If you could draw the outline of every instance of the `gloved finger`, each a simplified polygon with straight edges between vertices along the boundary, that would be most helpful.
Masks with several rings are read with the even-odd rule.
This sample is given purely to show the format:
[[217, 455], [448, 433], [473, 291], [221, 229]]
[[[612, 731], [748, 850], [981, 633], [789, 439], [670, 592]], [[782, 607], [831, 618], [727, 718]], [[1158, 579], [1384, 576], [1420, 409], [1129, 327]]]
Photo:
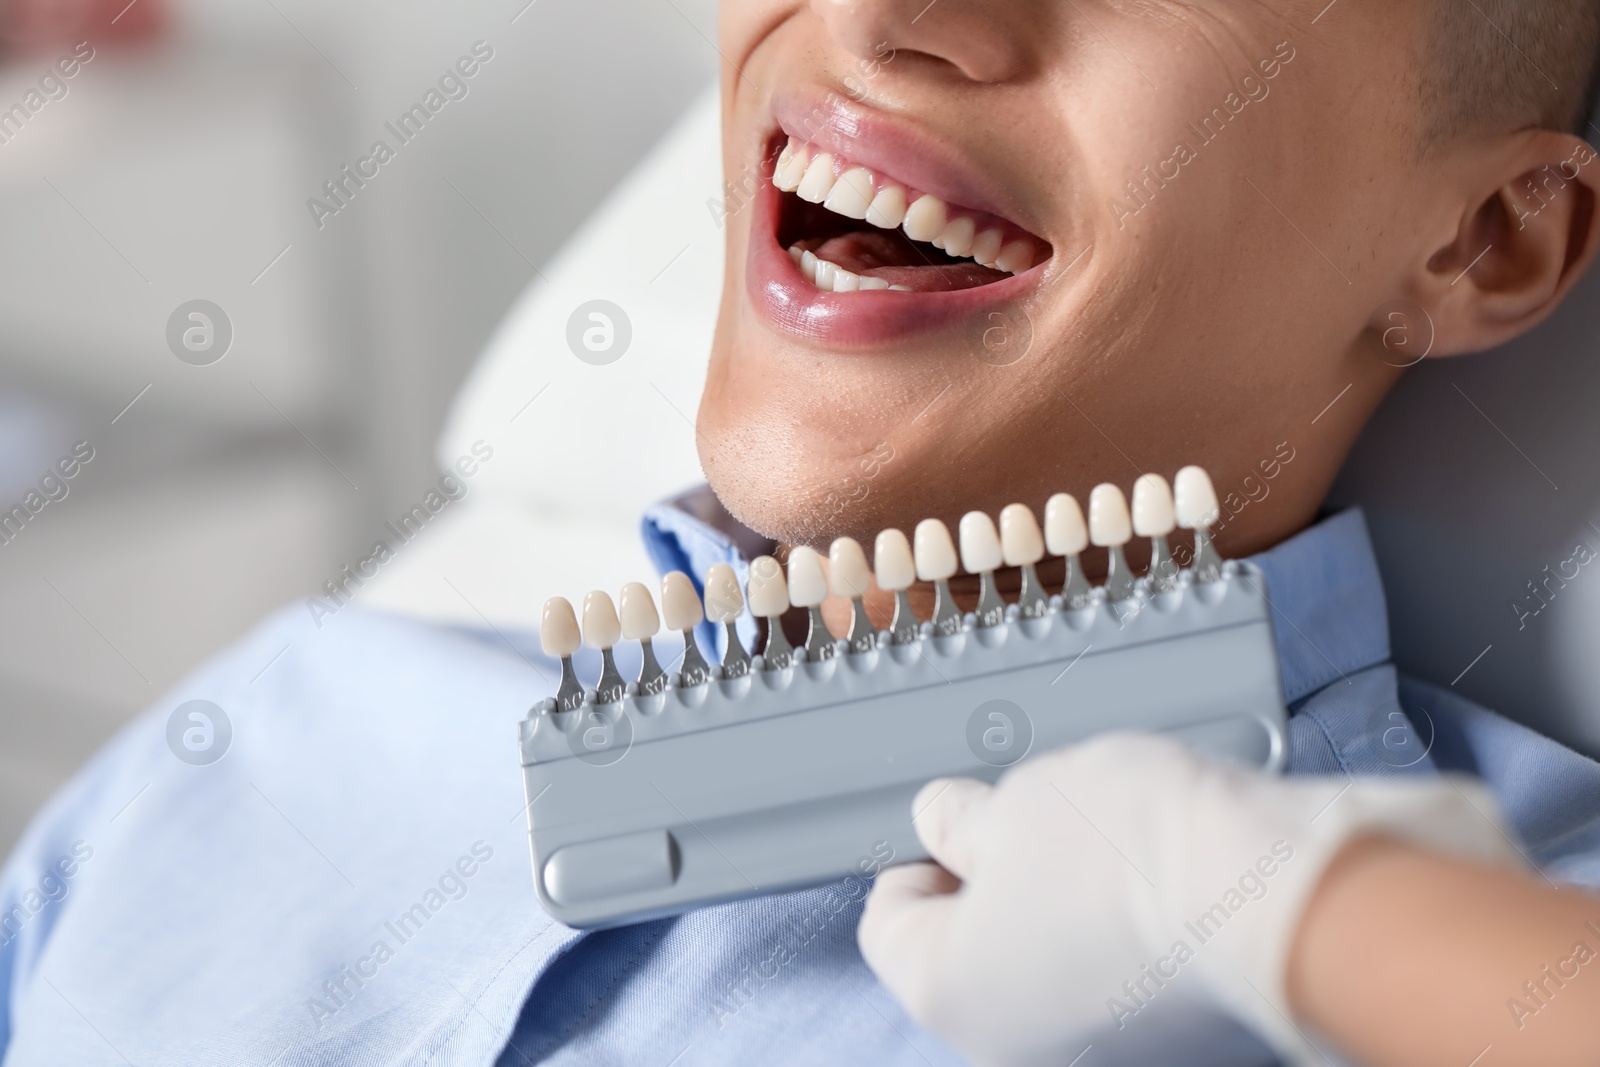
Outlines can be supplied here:
[[869, 898], [869, 906], [873, 896], [890, 906], [929, 897], [947, 896], [961, 890], [961, 881], [939, 864], [924, 861], [901, 864], [883, 869], [875, 879], [873, 893]]
[[923, 845], [938, 863], [964, 881], [971, 879], [975, 869], [976, 847], [982, 839], [982, 823], [995, 787], [974, 779], [937, 779], [924, 786], [913, 801], [913, 825]]
[[930, 985], [941, 971], [938, 962], [944, 953], [948, 932], [961, 899], [957, 894], [958, 883], [948, 872], [934, 863], [918, 862], [880, 871], [858, 926], [858, 943], [864, 959], [894, 996], [919, 1020], [925, 1019], [924, 1010], [929, 1001]]

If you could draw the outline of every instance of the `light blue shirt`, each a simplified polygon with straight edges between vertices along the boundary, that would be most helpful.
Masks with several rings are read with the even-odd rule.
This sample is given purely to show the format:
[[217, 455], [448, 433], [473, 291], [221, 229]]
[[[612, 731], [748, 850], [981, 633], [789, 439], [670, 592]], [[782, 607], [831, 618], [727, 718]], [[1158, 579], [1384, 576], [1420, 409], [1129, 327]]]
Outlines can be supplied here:
[[[526, 635], [444, 629], [351, 607], [317, 624], [302, 605], [280, 611], [200, 670], [107, 745], [37, 817], [0, 877], [0, 1034], [7, 1067], [68, 1064], [656, 1064], [957, 1064], [957, 1057], [905, 1015], [863, 964], [854, 941], [862, 895], [845, 884], [710, 908], [673, 919], [585, 935], [550, 921], [533, 895], [515, 741], [517, 720], [551, 689], [556, 670]], [[1292, 770], [1301, 773], [1433, 774], [1442, 767], [1480, 774], [1498, 794], [1529, 856], [1553, 879], [1600, 888], [1600, 765], [1437, 687], [1398, 677], [1390, 663], [1383, 593], [1361, 514], [1346, 511], [1260, 556], [1274, 602], [1285, 696], [1292, 709]], [[1126, 1031], [1098, 1037], [1079, 1067], [1119, 1063], [1270, 1064], [1268, 1052], [1238, 1025], [1214, 1015], [1143, 1012]], [[656, 563], [700, 576], [713, 561], [744, 562], [733, 539], [685, 511], [664, 505], [646, 513], [645, 535]], [[169, 732], [171, 713], [188, 700], [208, 700], [224, 710], [233, 734], [222, 759], [198, 766], [179, 759], [187, 717]]]

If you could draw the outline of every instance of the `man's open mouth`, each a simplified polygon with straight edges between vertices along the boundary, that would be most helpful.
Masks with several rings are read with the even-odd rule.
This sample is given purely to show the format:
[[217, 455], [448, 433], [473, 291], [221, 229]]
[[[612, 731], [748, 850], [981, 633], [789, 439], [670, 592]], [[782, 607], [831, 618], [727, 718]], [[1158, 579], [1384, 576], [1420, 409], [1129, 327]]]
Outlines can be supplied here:
[[1050, 258], [1050, 244], [1002, 218], [952, 203], [792, 137], [777, 156], [771, 180], [780, 193], [777, 239], [816, 290], [836, 293], [873, 290], [941, 292], [975, 288], [1002, 281]]

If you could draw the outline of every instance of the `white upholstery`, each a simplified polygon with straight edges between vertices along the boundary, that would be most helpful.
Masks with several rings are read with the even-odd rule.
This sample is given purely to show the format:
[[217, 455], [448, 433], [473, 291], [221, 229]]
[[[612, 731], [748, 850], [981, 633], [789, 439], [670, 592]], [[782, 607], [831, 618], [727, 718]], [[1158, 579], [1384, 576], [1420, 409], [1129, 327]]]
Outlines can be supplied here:
[[[559, 594], [577, 602], [592, 587], [616, 591], [625, 580], [649, 579], [653, 572], [637, 537], [639, 515], [647, 505], [701, 481], [693, 428], [720, 295], [724, 233], [709, 205], [722, 201], [717, 94], [712, 85], [548, 264], [507, 316], [456, 399], [436, 450], [441, 469], [447, 469], [479, 439], [493, 445], [494, 455], [471, 480], [465, 500], [451, 505], [363, 591], [363, 603], [442, 621], [509, 627], [532, 627], [546, 597]], [[609, 299], [623, 309], [632, 323], [632, 343], [618, 362], [597, 367], [578, 360], [566, 343], [567, 322], [575, 308], [591, 299]]]
[[[459, 396], [439, 447], [440, 464], [449, 464], [481, 437], [497, 449], [467, 497], [385, 571], [368, 602], [437, 619], [503, 626], [532, 626], [545, 596], [576, 596], [650, 573], [635, 532], [641, 508], [699, 478], [692, 427], [720, 290], [723, 234], [707, 204], [722, 197], [715, 91], [710, 89], [544, 272], [509, 316]], [[1549, 324], [1500, 352], [1413, 367], [1358, 445], [1329, 503], [1366, 506], [1389, 590], [1394, 646], [1402, 668], [1448, 685], [1485, 649], [1490, 649], [1456, 684], [1463, 693], [1589, 752], [1600, 752], [1600, 559], [1587, 566], [1522, 630], [1512, 606], [1583, 540], [1600, 554], [1600, 346], [1600, 274], [1592, 274]], [[575, 306], [597, 296], [623, 305], [634, 325], [632, 349], [612, 367], [590, 367], [574, 358], [565, 344], [566, 320]], [[548, 382], [548, 389], [512, 424], [509, 418]]]
[[[1395, 656], [1404, 669], [1442, 685], [1450, 685], [1495, 709], [1594, 755], [1600, 747], [1600, 499], [1600, 271], [1592, 271], [1546, 325], [1500, 350], [1472, 357], [1427, 362], [1410, 369], [1356, 446], [1330, 498], [1330, 504], [1360, 503], [1367, 511], [1385, 581]], [[1597, 554], [1593, 563], [1565, 566], [1571, 582], [1552, 581], [1549, 607], [1523, 620], [1513, 606], [1538, 607], [1527, 586], [1560, 570], [1580, 541]]]

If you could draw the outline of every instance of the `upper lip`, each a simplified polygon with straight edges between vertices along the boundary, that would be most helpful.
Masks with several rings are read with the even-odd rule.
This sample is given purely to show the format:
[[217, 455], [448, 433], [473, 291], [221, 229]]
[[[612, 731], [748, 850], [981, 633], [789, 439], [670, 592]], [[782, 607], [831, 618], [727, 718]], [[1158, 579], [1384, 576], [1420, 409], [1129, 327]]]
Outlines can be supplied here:
[[964, 153], [915, 122], [853, 103], [833, 93], [788, 91], [778, 94], [773, 101], [773, 114], [784, 134], [831, 152], [919, 192], [933, 194], [951, 205], [994, 215], [1041, 237], [1021, 216], [1019, 205]]

